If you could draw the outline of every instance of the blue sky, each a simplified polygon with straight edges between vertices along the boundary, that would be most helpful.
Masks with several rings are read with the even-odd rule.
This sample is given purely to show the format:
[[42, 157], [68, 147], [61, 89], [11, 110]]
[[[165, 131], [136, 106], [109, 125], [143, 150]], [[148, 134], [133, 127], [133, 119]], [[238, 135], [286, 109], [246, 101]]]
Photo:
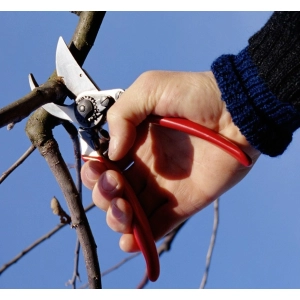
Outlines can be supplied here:
[[[262, 155], [247, 177], [238, 185], [221, 197], [220, 206], [220, 224], [207, 285], [209, 289], [230, 288], [300, 288], [299, 188], [300, 144], [299, 132], [295, 132], [293, 142], [283, 156], [271, 159]], [[247, 45], [247, 39], [262, 26], [271, 14], [270, 12], [108, 12], [101, 27], [97, 40], [84, 66], [101, 89], [126, 88], [144, 71], [152, 69], [186, 71], [204, 71], [209, 69], [213, 60], [223, 53], [237, 53]], [[55, 50], [59, 35], [68, 42], [73, 34], [78, 18], [69, 12], [0, 12], [0, 27], [1, 47], [0, 64], [2, 68], [0, 108], [30, 92], [27, 77], [32, 72], [40, 83], [45, 82], [55, 67]], [[42, 156], [36, 150], [0, 187], [0, 267], [39, 237], [55, 227], [58, 221], [49, 208], [51, 199], [54, 194], [65, 208], [64, 199]], [[72, 275], [76, 231], [66, 228], [34, 250], [0, 276], [0, 288], [66, 288], [65, 284]], [[161, 258], [161, 275], [158, 281], [147, 285], [150, 289], [173, 288], [198, 289], [205, 266], [205, 258], [212, 230], [213, 209], [211, 205], [190, 219], [177, 238], [171, 250]], [[119, 234], [112, 232], [106, 225], [104, 212], [94, 209], [88, 215], [98, 247], [98, 253], [102, 271], [112, 266], [127, 256], [118, 247]], [[26, 119], [9, 131], [4, 128], [0, 129], [1, 148], [0, 173], [4, 172], [30, 145], [24, 131]], [[144, 273], [144, 262], [141, 256], [103, 278], [103, 288], [135, 288]], [[53, 130], [66, 162], [73, 164], [72, 143], [62, 128], [58, 128]], [[91, 203], [91, 192], [84, 188], [84, 205]], [[86, 283], [85, 268], [81, 260], [80, 272], [82, 284]]]

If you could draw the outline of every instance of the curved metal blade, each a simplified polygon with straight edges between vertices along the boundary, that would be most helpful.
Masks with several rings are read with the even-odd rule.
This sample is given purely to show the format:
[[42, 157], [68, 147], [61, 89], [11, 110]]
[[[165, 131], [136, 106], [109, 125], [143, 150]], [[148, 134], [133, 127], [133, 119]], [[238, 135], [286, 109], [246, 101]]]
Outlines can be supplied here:
[[[42, 107], [49, 113], [54, 116], [58, 118], [66, 120], [71, 122], [80, 126], [75, 116], [74, 109], [75, 103], [74, 103], [70, 105], [65, 105], [63, 106], [55, 104], [51, 102], [51, 103], [44, 104]], [[39, 86], [36, 81], [33, 75], [30, 72], [29, 77], [29, 83], [31, 90]]]
[[78, 64], [69, 50], [67, 46], [62, 37], [60, 37], [58, 41], [56, 52], [56, 65], [57, 75], [63, 77], [65, 84], [70, 91], [76, 96], [83, 92], [88, 91], [97, 91], [99, 90], [93, 82], [89, 78], [84, 71]]
[[69, 122], [76, 124], [77, 126], [81, 126], [80, 125], [77, 121], [74, 111], [75, 102], [74, 104], [68, 105], [63, 106], [54, 104], [55, 103], [48, 103], [42, 106], [47, 112], [56, 117], [64, 120], [71, 121]]

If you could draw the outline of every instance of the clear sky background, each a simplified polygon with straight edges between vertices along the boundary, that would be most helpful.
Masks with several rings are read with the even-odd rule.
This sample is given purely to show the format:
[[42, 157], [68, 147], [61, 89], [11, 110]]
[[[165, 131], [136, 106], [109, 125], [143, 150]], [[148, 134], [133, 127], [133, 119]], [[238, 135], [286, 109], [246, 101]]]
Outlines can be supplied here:
[[[299, 132], [296, 132], [292, 143], [284, 155], [277, 158], [262, 156], [247, 177], [238, 185], [221, 197], [220, 206], [220, 223], [207, 284], [209, 289], [230, 288], [300, 288], [300, 221], [299, 160], [300, 142]], [[84, 67], [102, 89], [126, 88], [143, 72], [151, 69], [185, 71], [208, 71], [213, 60], [222, 54], [229, 53], [236, 54], [247, 45], [248, 38], [264, 25], [272, 12], [107, 12], [94, 46], [86, 61]], [[77, 16], [68, 12], [0, 12], [0, 40], [1, 91], [0, 108], [29, 93], [28, 74], [33, 73], [40, 84], [45, 81], [55, 68], [55, 53], [58, 37], [62, 36], [68, 43], [72, 36], [78, 20]], [[50, 211], [50, 199], [55, 195], [66, 208], [62, 195], [46, 163], [36, 150], [21, 166], [0, 185], [0, 267], [41, 236], [53, 228], [60, 221]], [[65, 283], [72, 277], [75, 242], [75, 231], [66, 227], [0, 275], [0, 288], [66, 288]], [[213, 225], [213, 206], [211, 205], [188, 221], [176, 239], [170, 252], [161, 257], [161, 274], [157, 282], [148, 284], [147, 288], [153, 289], [170, 288], [184, 288], [195, 289], [199, 287], [205, 266], [205, 260]], [[118, 248], [119, 234], [111, 231], [106, 225], [104, 212], [95, 209], [87, 214], [98, 246], [98, 253], [102, 272], [128, 256]], [[4, 172], [31, 145], [24, 131], [26, 119], [9, 131], [4, 128], [0, 129], [0, 173]], [[144, 274], [144, 259], [140, 256], [102, 279], [104, 288], [135, 288]], [[66, 162], [72, 164], [74, 160], [72, 144], [62, 127], [53, 130]], [[80, 273], [83, 286], [87, 281], [85, 268], [81, 256]], [[85, 206], [91, 202], [91, 192], [84, 188], [83, 199]]]

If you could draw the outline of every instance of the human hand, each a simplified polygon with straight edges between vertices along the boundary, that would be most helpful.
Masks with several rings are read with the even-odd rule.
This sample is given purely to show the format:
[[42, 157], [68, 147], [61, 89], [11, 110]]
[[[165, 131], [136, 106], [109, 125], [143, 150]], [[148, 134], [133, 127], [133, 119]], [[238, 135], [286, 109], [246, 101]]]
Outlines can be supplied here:
[[[227, 153], [206, 141], [181, 132], [149, 124], [145, 121], [148, 115], [152, 114], [166, 117], [177, 117], [187, 119], [211, 129], [221, 134], [236, 144], [252, 158], [255, 163], [260, 153], [250, 146], [239, 130], [233, 123], [225, 104], [221, 99], [221, 95], [212, 72], [203, 73], [150, 71], [143, 74], [124, 92], [120, 98], [108, 111], [107, 118], [111, 139], [109, 149], [109, 156], [122, 170], [133, 160], [135, 164], [123, 173], [135, 192], [148, 218], [155, 240], [159, 239], [185, 220], [209, 204], [237, 183], [249, 172], [250, 168], [244, 167]], [[94, 203], [100, 208], [107, 211], [107, 223], [113, 230], [123, 233], [120, 242], [120, 247], [125, 251], [137, 251], [138, 247], [132, 233], [132, 210], [127, 201], [123, 198], [124, 182], [122, 175], [112, 170], [107, 170], [104, 164], [92, 160], [83, 165], [81, 174], [84, 185], [93, 190], [92, 196]]]

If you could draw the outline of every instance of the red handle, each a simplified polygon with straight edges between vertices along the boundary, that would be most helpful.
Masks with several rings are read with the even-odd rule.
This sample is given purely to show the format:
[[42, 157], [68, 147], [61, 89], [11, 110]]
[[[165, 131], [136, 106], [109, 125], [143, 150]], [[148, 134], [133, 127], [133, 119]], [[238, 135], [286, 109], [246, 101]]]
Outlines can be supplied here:
[[[147, 271], [149, 280], [154, 281], [158, 279], [160, 271], [160, 267], [158, 255], [155, 243], [149, 223], [147, 217], [138, 200], [135, 193], [130, 185], [124, 177], [125, 185], [124, 195], [126, 200], [129, 202], [133, 210], [134, 219], [133, 220], [133, 233], [137, 243], [140, 249], [144, 256], [146, 263], [147, 267]], [[113, 163], [107, 159], [103, 157], [99, 157], [81, 156], [84, 161], [92, 160], [96, 160], [100, 162], [105, 164], [108, 169], [114, 170], [121, 173], [120, 169]]]
[[[160, 267], [158, 255], [155, 243], [147, 217], [144, 212], [133, 190], [125, 178], [125, 192], [124, 190], [126, 200], [130, 203], [134, 213], [133, 228], [133, 234], [140, 249], [144, 256], [146, 263], [148, 276], [149, 280], [154, 281], [158, 279], [160, 271]], [[147, 118], [151, 123], [163, 126], [169, 128], [181, 131], [208, 141], [219, 147], [234, 157], [242, 164], [248, 167], [252, 165], [252, 159], [236, 145], [217, 133], [203, 126], [185, 119], [160, 117], [151, 115]], [[96, 160], [105, 164], [108, 169], [111, 169], [121, 173], [118, 167], [114, 163], [103, 157], [82, 156], [84, 161], [91, 160]]]
[[159, 117], [157, 116], [151, 115], [147, 117], [151, 123], [163, 126], [169, 128], [181, 131], [197, 137], [201, 138], [210, 142], [222, 149], [239, 161], [244, 166], [248, 167], [252, 165], [252, 159], [236, 145], [221, 135], [217, 133], [212, 130], [193, 122], [186, 119], [176, 118]]

